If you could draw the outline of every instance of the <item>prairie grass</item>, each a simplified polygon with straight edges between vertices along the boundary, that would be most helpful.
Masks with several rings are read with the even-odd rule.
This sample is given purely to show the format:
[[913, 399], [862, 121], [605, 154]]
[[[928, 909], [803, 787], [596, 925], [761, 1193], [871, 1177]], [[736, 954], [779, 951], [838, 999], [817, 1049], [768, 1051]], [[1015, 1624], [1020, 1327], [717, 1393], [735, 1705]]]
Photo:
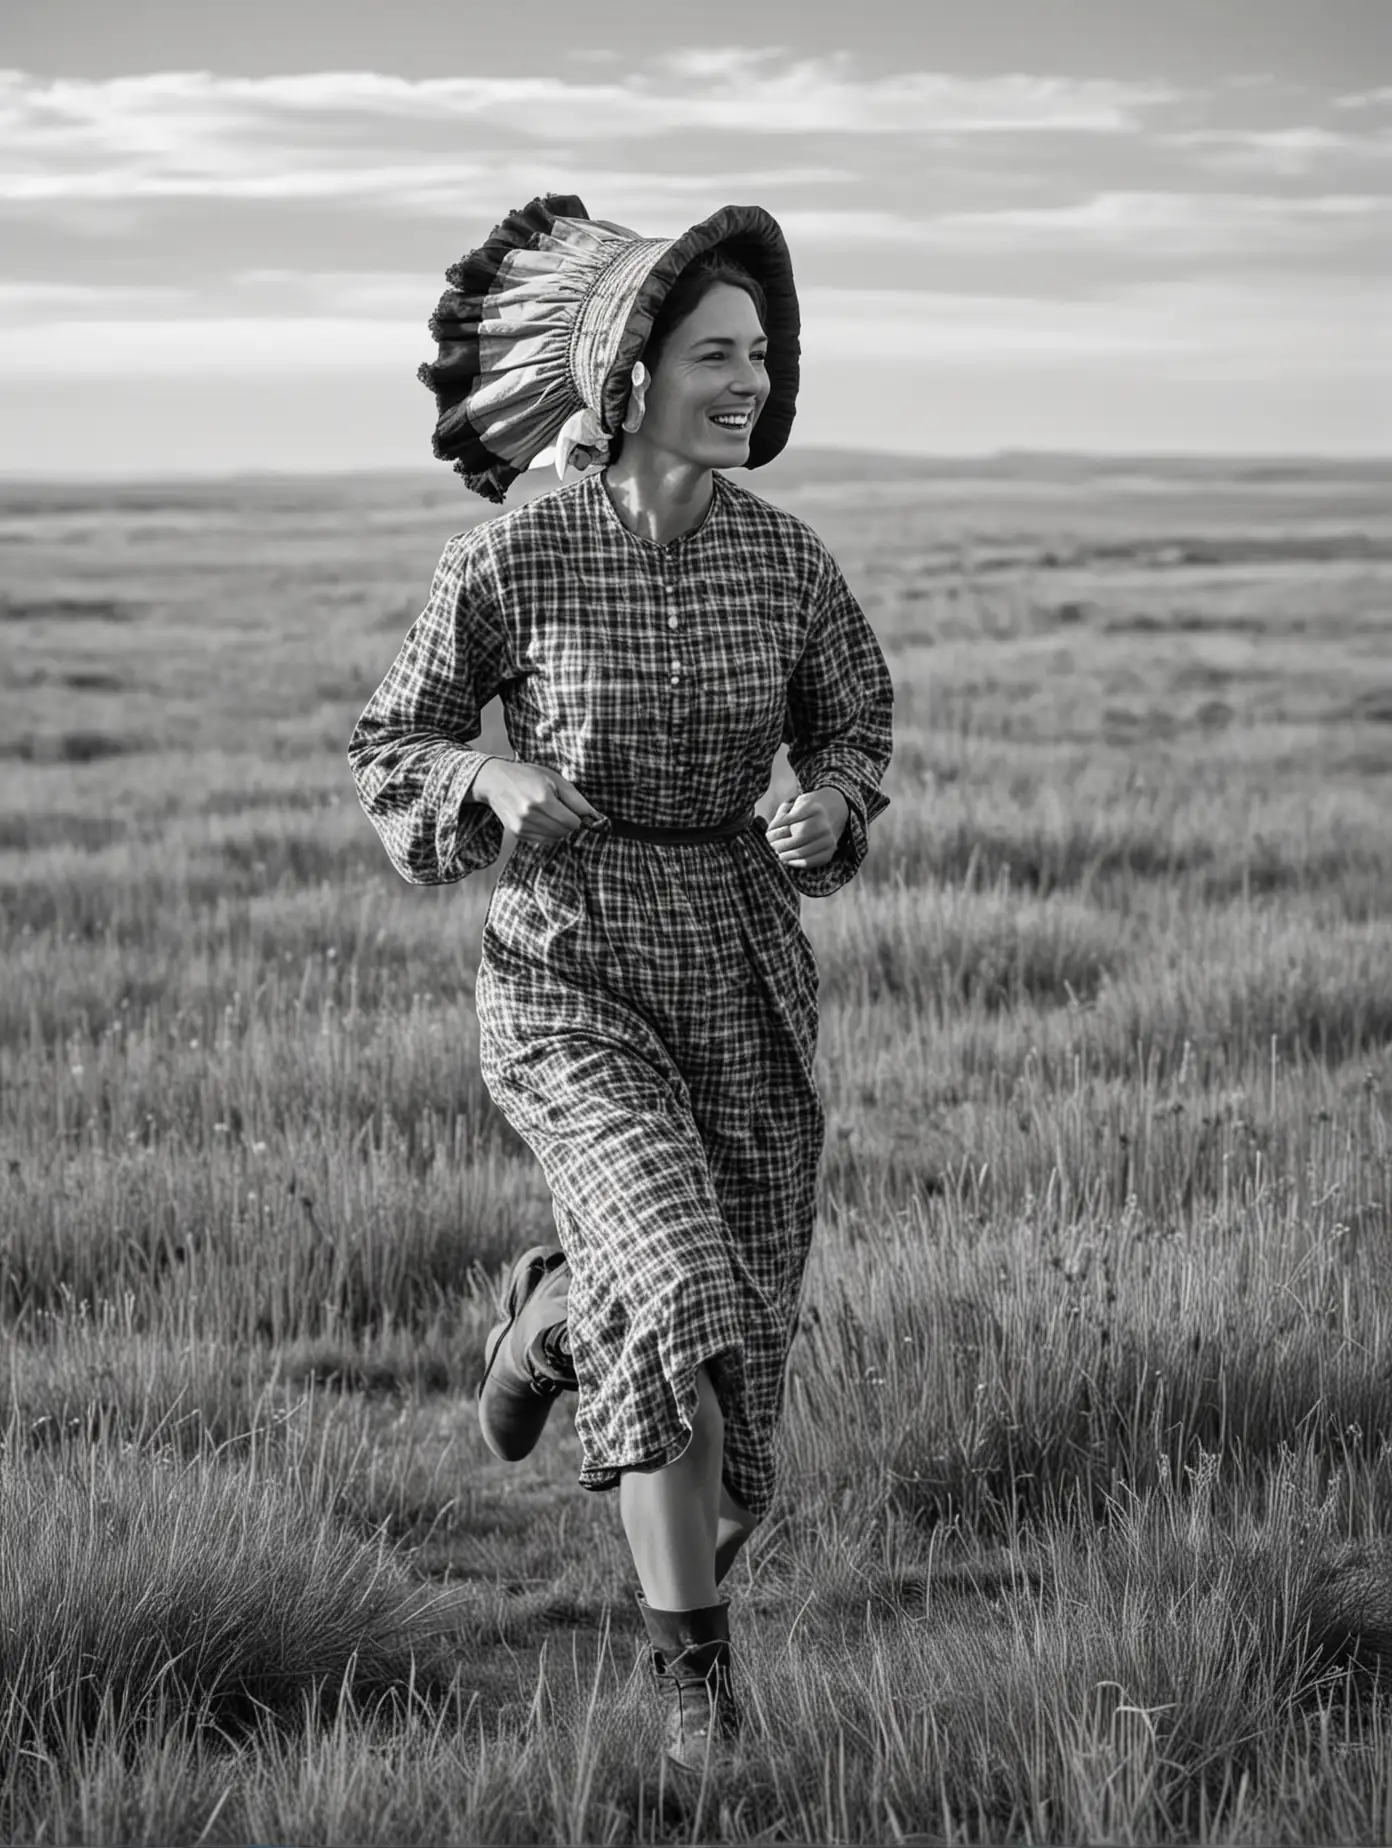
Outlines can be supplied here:
[[819, 1081], [829, 1117], [817, 1238], [788, 1375], [778, 1499], [729, 1581], [751, 1738], [737, 1775], [680, 1799], [662, 1776], [632, 1573], [613, 1501], [578, 1490], [579, 1442], [562, 1411], [526, 1465], [495, 1463], [472, 1411], [483, 1341], [510, 1258], [553, 1233], [544, 1183], [480, 1083], [472, 979], [491, 875], [442, 892], [403, 887], [357, 808], [342, 755], [351, 724], [411, 620], [461, 503], [434, 480], [17, 491], [0, 510], [6, 564], [0, 706], [0, 1840], [53, 1842], [1028, 1841], [1375, 1843], [1392, 1824], [1392, 679], [1384, 645], [1392, 539], [1382, 474], [1366, 471], [941, 472], [884, 480], [785, 470], [770, 487], [836, 548], [888, 650], [897, 686], [897, 752], [863, 878], [803, 915], [823, 972]]
[[257, 1718], [296, 1722], [304, 1717], [304, 1696], [333, 1699], [347, 1682], [368, 1698], [453, 1664], [439, 1648], [429, 1664], [443, 1594], [413, 1582], [384, 1549], [354, 1536], [316, 1504], [326, 1498], [292, 1474], [267, 1469], [256, 1445], [244, 1458], [216, 1460], [216, 1452], [182, 1462], [154, 1441], [118, 1447], [90, 1442], [9, 1457], [0, 1483], [6, 1544], [0, 1556], [7, 1613], [3, 1665], [7, 1715], [4, 1757], [31, 1750], [61, 1751], [66, 1742], [108, 1726], [128, 1737], [159, 1717], [167, 1730], [194, 1714], [198, 1724], [225, 1736]]

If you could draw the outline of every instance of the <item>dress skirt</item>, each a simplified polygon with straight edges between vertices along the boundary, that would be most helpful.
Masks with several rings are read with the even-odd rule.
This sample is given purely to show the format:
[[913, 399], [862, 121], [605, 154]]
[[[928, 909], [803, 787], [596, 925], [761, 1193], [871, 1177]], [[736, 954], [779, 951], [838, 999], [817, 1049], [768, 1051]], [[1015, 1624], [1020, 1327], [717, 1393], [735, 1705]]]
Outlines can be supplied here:
[[774, 1443], [811, 1237], [824, 1119], [812, 1072], [817, 1032], [817, 969], [798, 917], [798, 894], [760, 828], [725, 842], [670, 846], [617, 837], [602, 826], [557, 843], [519, 841], [490, 898], [476, 989], [482, 1075], [496, 1104], [539, 1159], [551, 1192], [557, 1236], [570, 1264], [569, 1338], [577, 1375], [583, 1487], [614, 1489], [623, 1469], [655, 1470], [679, 1458], [692, 1438], [699, 1366], [706, 1363], [725, 1419], [723, 1479], [731, 1496], [758, 1518], [770, 1509], [775, 1481]]

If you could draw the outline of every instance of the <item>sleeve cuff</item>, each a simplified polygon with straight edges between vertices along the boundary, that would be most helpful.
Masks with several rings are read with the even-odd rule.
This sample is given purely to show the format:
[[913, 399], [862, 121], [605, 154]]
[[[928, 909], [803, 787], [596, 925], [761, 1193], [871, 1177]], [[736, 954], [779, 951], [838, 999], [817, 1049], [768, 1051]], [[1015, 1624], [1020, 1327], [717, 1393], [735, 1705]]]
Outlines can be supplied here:
[[[859, 785], [844, 773], [832, 772], [809, 776], [807, 788], [835, 787], [847, 802], [847, 820], [835, 852], [829, 862], [814, 868], [789, 867], [785, 869], [798, 891], [809, 898], [830, 896], [853, 878], [863, 862], [868, 849], [868, 825], [865, 796]], [[888, 799], [875, 791], [877, 805], [872, 812], [877, 814], [888, 805]]]
[[428, 791], [436, 813], [436, 859], [442, 881], [455, 881], [492, 864], [500, 853], [504, 838], [503, 824], [487, 805], [465, 802], [480, 767], [497, 753], [461, 749], [447, 758], [431, 776], [431, 783], [438, 777], [438, 800], [433, 789]]

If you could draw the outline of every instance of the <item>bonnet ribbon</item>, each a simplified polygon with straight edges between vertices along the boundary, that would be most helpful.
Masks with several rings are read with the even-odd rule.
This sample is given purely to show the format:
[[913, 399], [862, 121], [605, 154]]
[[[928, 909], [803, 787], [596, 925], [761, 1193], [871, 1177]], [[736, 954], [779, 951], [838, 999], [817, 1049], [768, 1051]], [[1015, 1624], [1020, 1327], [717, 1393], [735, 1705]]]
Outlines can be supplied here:
[[[566, 420], [555, 438], [555, 461], [558, 478], [563, 478], [573, 451], [580, 450], [588, 453], [575, 465], [582, 471], [598, 459], [607, 457], [611, 439], [596, 415], [585, 405]], [[623, 421], [625, 431], [635, 432], [642, 422], [649, 376], [644, 363], [640, 360], [633, 365], [630, 397]]]

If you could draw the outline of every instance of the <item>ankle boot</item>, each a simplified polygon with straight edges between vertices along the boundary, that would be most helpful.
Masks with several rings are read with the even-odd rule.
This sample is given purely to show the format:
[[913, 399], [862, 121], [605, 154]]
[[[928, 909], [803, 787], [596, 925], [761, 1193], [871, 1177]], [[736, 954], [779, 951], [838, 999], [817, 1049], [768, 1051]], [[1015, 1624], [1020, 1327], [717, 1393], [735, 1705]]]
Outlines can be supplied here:
[[635, 1595], [650, 1639], [652, 1664], [665, 1719], [665, 1751], [670, 1764], [700, 1775], [708, 1760], [713, 1769], [728, 1762], [743, 1725], [733, 1688], [727, 1598], [710, 1607], [674, 1612], [650, 1607], [641, 1592]]
[[578, 1384], [568, 1345], [567, 1306], [570, 1271], [561, 1247], [536, 1246], [521, 1254], [510, 1274], [503, 1317], [491, 1330], [485, 1346], [485, 1367], [478, 1394], [478, 1415], [483, 1438], [494, 1455], [506, 1461], [518, 1461], [534, 1449], [557, 1396], [565, 1390], [577, 1390]]

